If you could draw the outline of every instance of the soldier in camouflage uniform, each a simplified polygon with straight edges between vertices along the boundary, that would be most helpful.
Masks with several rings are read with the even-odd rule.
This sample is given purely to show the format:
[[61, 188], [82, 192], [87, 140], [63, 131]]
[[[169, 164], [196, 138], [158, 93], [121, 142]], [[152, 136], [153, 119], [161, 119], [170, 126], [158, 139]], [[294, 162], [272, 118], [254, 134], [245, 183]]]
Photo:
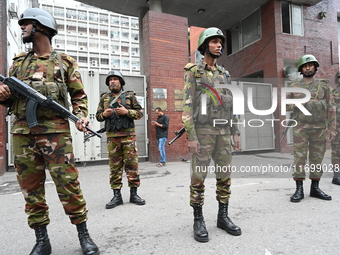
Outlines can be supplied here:
[[[319, 187], [319, 181], [322, 175], [322, 168], [321, 164], [323, 159], [326, 148], [326, 141], [330, 142], [334, 139], [336, 126], [335, 117], [334, 99], [332, 89], [328, 80], [320, 79], [313, 79], [320, 62], [312, 55], [304, 55], [298, 61], [298, 70], [303, 76], [302, 80], [292, 82], [288, 85], [291, 87], [303, 88], [309, 90], [311, 94], [311, 100], [303, 104], [306, 109], [312, 114], [306, 115], [294, 105], [287, 105], [287, 111], [293, 111], [293, 119], [297, 120], [297, 125], [293, 128], [294, 150], [294, 169], [293, 177], [296, 182], [296, 191], [290, 199], [291, 202], [299, 202], [304, 198], [303, 185], [303, 181], [305, 180], [306, 172], [309, 172], [309, 177], [311, 180], [310, 196], [325, 200], [332, 200], [331, 196], [324, 193]], [[302, 98], [306, 95], [302, 93], [289, 93], [286, 98]], [[309, 164], [306, 164], [307, 160], [307, 155], [309, 155]]]
[[140, 120], [143, 116], [143, 111], [141, 106], [138, 102], [133, 91], [124, 91], [123, 87], [125, 83], [123, 76], [119, 71], [110, 71], [106, 78], [106, 84], [109, 88], [111, 92], [105, 93], [101, 96], [96, 115], [97, 120], [101, 122], [105, 120], [105, 128], [107, 137], [110, 171], [110, 184], [114, 195], [110, 202], [106, 204], [106, 209], [110, 209], [124, 203], [121, 196], [122, 180], [123, 169], [125, 169], [130, 189], [130, 202], [139, 205], [144, 205], [146, 201], [137, 195], [137, 189], [140, 185], [140, 181], [138, 169], [138, 155], [134, 120]]
[[[45, 108], [38, 106], [37, 113], [38, 125], [29, 129], [26, 119], [26, 108], [27, 102], [25, 98], [13, 95], [6, 85], [0, 85], [0, 100], [2, 105], [9, 108], [9, 112], [16, 116], [12, 127], [13, 141], [14, 163], [17, 174], [17, 178], [26, 202], [25, 210], [28, 215], [28, 225], [35, 230], [36, 238], [36, 244], [30, 254], [51, 254], [51, 246], [46, 227], [50, 222], [48, 208], [45, 198], [45, 190], [44, 185], [46, 177], [45, 169], [47, 167], [56, 186], [57, 192], [66, 214], [70, 217], [71, 223], [76, 225], [81, 246], [84, 254], [99, 254], [98, 248], [89, 235], [86, 225], [88, 211], [78, 179], [78, 171], [74, 164], [74, 158], [69, 124], [68, 120]], [[51, 47], [51, 38], [57, 34], [57, 25], [55, 19], [47, 11], [37, 8], [32, 8], [25, 10], [18, 22], [22, 30], [23, 43], [33, 42], [33, 50], [27, 53], [21, 53], [14, 58], [8, 75], [16, 77], [46, 96], [49, 96], [63, 106], [67, 107], [67, 97], [69, 93], [72, 104], [73, 113], [83, 120], [84, 124], [80, 121], [75, 125], [79, 131], [86, 131], [85, 126], [88, 122], [86, 118], [87, 114], [87, 99], [81, 79], [78, 66], [73, 58], [63, 53], [58, 53]]]
[[[340, 132], [337, 132], [336, 137], [331, 143], [332, 149], [332, 153], [331, 157], [333, 168], [334, 175], [333, 176], [332, 183], [338, 185], [340, 185], [340, 174], [339, 170], [340, 166]], [[336, 88], [334, 89], [336, 108], [336, 130], [339, 131], [340, 129], [340, 71], [338, 71], [335, 76], [335, 80]]]
[[[203, 216], [202, 207], [204, 203], [204, 181], [207, 175], [206, 169], [209, 165], [212, 157], [214, 161], [216, 180], [216, 198], [219, 204], [219, 208], [217, 220], [217, 227], [225, 230], [232, 235], [241, 235], [241, 229], [232, 222], [228, 216], [228, 205], [231, 192], [230, 187], [231, 183], [230, 170], [232, 155], [232, 150], [231, 135], [235, 144], [233, 144], [235, 150], [239, 150], [240, 147], [239, 132], [236, 125], [229, 126], [232, 118], [232, 97], [230, 91], [226, 89], [214, 89], [215, 85], [220, 84], [226, 84], [230, 83], [230, 77], [228, 72], [223, 67], [216, 65], [216, 59], [221, 56], [225, 41], [225, 38], [220, 29], [212, 27], [207, 29], [201, 33], [198, 43], [198, 50], [205, 57], [197, 64], [189, 63], [185, 66], [184, 81], [184, 87], [183, 110], [182, 120], [187, 134], [188, 144], [191, 153], [191, 170], [190, 203], [194, 211], [194, 223], [193, 227], [195, 240], [201, 242], [206, 242], [209, 240]], [[214, 119], [227, 119], [229, 124], [219, 125], [214, 125]], [[207, 99], [206, 102], [207, 114], [205, 115], [201, 113], [203, 98], [205, 95]], [[217, 171], [218, 167], [223, 167], [225, 171]]]

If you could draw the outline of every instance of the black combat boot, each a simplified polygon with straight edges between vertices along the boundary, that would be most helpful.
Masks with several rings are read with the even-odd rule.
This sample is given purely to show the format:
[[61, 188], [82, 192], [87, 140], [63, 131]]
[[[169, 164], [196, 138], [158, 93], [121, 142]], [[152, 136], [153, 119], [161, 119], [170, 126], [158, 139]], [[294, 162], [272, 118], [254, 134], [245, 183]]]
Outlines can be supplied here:
[[209, 241], [208, 232], [207, 232], [205, 224], [202, 210], [202, 206], [195, 206], [193, 207], [194, 211], [193, 213], [194, 215], [194, 223], [193, 227], [194, 233], [194, 239], [199, 242], [207, 242]]
[[123, 202], [120, 189], [113, 189], [114, 196], [113, 197], [110, 202], [106, 204], [106, 209], [111, 209], [119, 205], [123, 204]]
[[332, 181], [333, 184], [340, 185], [340, 174], [339, 170], [335, 171], [337, 170], [334, 170], [334, 175]]
[[137, 187], [131, 187], [130, 190], [130, 203], [134, 203], [138, 205], [145, 205], [145, 200], [141, 198], [137, 195]]
[[94, 243], [89, 234], [86, 226], [86, 222], [82, 222], [82, 223], [76, 225], [78, 233], [78, 236], [83, 253], [83, 255], [99, 255], [99, 250], [96, 244]]
[[228, 216], [228, 203], [219, 203], [219, 208], [217, 220], [217, 227], [223, 229], [228, 233], [235, 236], [241, 235], [241, 229], [232, 222]]
[[304, 199], [303, 182], [302, 180], [296, 180], [296, 190], [294, 194], [290, 197], [290, 201], [293, 202], [299, 202], [303, 199]]
[[36, 243], [31, 252], [30, 255], [50, 255], [51, 253], [51, 246], [50, 241], [48, 236], [47, 231], [46, 225], [41, 226], [36, 228], [34, 228], [36, 237]]
[[310, 194], [311, 197], [314, 197], [325, 200], [332, 200], [332, 197], [324, 193], [319, 187], [319, 180], [312, 180]]

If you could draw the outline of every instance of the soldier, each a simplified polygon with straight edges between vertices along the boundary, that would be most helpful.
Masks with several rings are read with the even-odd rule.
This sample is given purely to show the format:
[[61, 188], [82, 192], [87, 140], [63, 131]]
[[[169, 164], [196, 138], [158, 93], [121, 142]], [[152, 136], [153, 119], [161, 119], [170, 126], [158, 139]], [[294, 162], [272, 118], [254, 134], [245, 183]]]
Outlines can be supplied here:
[[130, 202], [139, 205], [145, 205], [145, 200], [140, 198], [137, 194], [137, 189], [140, 185], [140, 181], [138, 169], [138, 156], [134, 120], [140, 120], [143, 116], [143, 111], [141, 106], [138, 102], [133, 91], [124, 91], [123, 88], [125, 81], [122, 74], [118, 71], [110, 71], [106, 78], [106, 84], [109, 88], [111, 92], [105, 93], [101, 96], [96, 115], [97, 120], [101, 122], [105, 120], [105, 128], [107, 137], [110, 171], [110, 184], [114, 195], [110, 202], [106, 204], [106, 209], [110, 209], [122, 204], [123, 202], [121, 194], [123, 169], [125, 169], [130, 189]]
[[[188, 145], [191, 153], [191, 174], [190, 197], [190, 204], [193, 208], [194, 220], [193, 231], [194, 229], [194, 240], [201, 242], [208, 242], [209, 239], [204, 220], [202, 209], [204, 202], [204, 182], [207, 175], [206, 169], [209, 165], [212, 157], [214, 161], [216, 181], [216, 198], [219, 204], [217, 220], [217, 227], [225, 230], [232, 235], [241, 235], [241, 229], [232, 222], [228, 216], [228, 205], [231, 192], [230, 187], [231, 183], [230, 172], [232, 150], [231, 135], [233, 138], [233, 146], [235, 150], [240, 150], [239, 132], [236, 125], [230, 125], [232, 117], [232, 97], [230, 91], [226, 89], [214, 89], [215, 85], [220, 84], [226, 84], [230, 83], [230, 77], [228, 72], [222, 67], [216, 64], [216, 60], [221, 56], [225, 41], [225, 37], [220, 29], [212, 27], [203, 31], [200, 36], [198, 42], [198, 51], [205, 57], [197, 64], [189, 63], [185, 66], [184, 81], [184, 92], [182, 121], [187, 133]], [[214, 119], [227, 119], [229, 124], [225, 125], [214, 125]], [[206, 107], [207, 114], [202, 114], [202, 107]], [[217, 171], [218, 167], [228, 169], [227, 171]], [[206, 105], [202, 105], [205, 95], [207, 100]]]
[[[26, 119], [26, 109], [27, 102], [25, 98], [13, 95], [6, 85], [0, 85], [0, 100], [2, 105], [9, 108], [9, 112], [16, 116], [11, 131], [13, 138], [14, 165], [17, 173], [17, 178], [26, 202], [25, 210], [28, 215], [28, 225], [35, 230], [36, 243], [30, 254], [34, 255], [51, 254], [51, 246], [46, 227], [50, 222], [48, 207], [45, 198], [45, 190], [44, 185], [46, 177], [45, 168], [48, 168], [56, 187], [59, 198], [66, 214], [70, 217], [71, 223], [76, 225], [83, 254], [99, 254], [98, 248], [89, 235], [86, 225], [88, 211], [78, 179], [78, 171], [74, 164], [74, 159], [69, 122], [52, 111], [38, 105], [37, 112], [38, 126], [29, 129]], [[58, 53], [51, 47], [51, 38], [57, 34], [57, 25], [53, 16], [47, 11], [37, 8], [31, 8], [24, 11], [18, 22], [22, 31], [22, 38], [24, 43], [33, 43], [33, 50], [21, 53], [14, 58], [9, 74], [16, 77], [46, 96], [50, 97], [63, 106], [68, 107], [67, 93], [70, 97], [74, 114], [83, 120], [84, 124], [80, 121], [76, 123], [77, 130], [85, 132], [88, 122], [86, 118], [88, 112], [87, 103], [87, 96], [84, 90], [78, 66], [73, 58], [63, 53]]]
[[[334, 175], [333, 176], [332, 182], [333, 184], [340, 185], [340, 174], [339, 170], [340, 164], [340, 134], [338, 131], [336, 137], [331, 143], [332, 149], [332, 162]], [[335, 76], [335, 84], [337, 85], [335, 89], [334, 90], [335, 94], [336, 112], [336, 130], [339, 131], [340, 129], [340, 71], [338, 71]]]
[[[322, 169], [321, 165], [326, 148], [326, 141], [329, 142], [333, 140], [335, 136], [335, 129], [336, 127], [334, 101], [332, 89], [328, 80], [313, 78], [320, 64], [314, 56], [309, 54], [301, 57], [298, 61], [298, 70], [303, 76], [302, 80], [292, 82], [288, 85], [291, 87], [303, 88], [309, 90], [311, 94], [311, 99], [303, 105], [312, 115], [305, 115], [294, 105], [287, 105], [287, 111], [293, 111], [293, 119], [297, 120], [297, 125], [293, 128], [294, 150], [294, 169], [293, 177], [296, 182], [296, 191], [290, 199], [291, 202], [299, 202], [304, 198], [303, 183], [306, 175], [306, 171], [310, 172], [309, 177], [311, 180], [310, 196], [325, 200], [332, 200], [331, 196], [324, 193], [319, 187], [319, 182], [322, 175]], [[302, 93], [289, 93], [286, 98], [302, 98], [306, 96]], [[306, 164], [307, 158], [309, 154], [309, 164]]]

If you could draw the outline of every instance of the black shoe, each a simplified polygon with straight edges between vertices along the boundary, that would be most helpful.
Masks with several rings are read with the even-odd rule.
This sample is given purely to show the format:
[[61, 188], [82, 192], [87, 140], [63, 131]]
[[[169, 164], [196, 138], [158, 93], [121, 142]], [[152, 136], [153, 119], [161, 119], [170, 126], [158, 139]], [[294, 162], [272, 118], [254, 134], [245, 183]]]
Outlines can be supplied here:
[[145, 205], [145, 200], [141, 198], [137, 195], [137, 187], [131, 187], [130, 190], [130, 203], [133, 203], [139, 205]]
[[319, 187], [319, 180], [312, 180], [311, 188], [310, 192], [310, 196], [313, 197], [315, 197], [324, 200], [332, 200], [332, 197], [324, 193]]
[[78, 236], [80, 243], [82, 249], [83, 255], [99, 255], [99, 250], [96, 244], [94, 243], [89, 234], [86, 226], [86, 222], [82, 222], [82, 223], [76, 225], [78, 233]]
[[332, 182], [333, 184], [340, 185], [340, 177], [333, 177]]
[[207, 232], [205, 224], [202, 210], [202, 206], [195, 206], [193, 207], [194, 211], [194, 222], [193, 227], [194, 235], [194, 239], [199, 242], [208, 242], [209, 240], [208, 232]]
[[299, 202], [303, 199], [304, 199], [303, 182], [302, 180], [296, 180], [296, 190], [294, 194], [290, 197], [290, 201], [293, 202]]
[[228, 203], [219, 203], [219, 208], [217, 222], [217, 227], [223, 229], [228, 233], [232, 235], [237, 236], [241, 235], [242, 233], [241, 229], [232, 222], [228, 216]]
[[50, 255], [51, 253], [51, 246], [49, 238], [47, 232], [46, 225], [41, 226], [36, 228], [34, 228], [36, 237], [36, 243], [31, 252], [30, 255]]
[[111, 209], [119, 205], [122, 205], [123, 203], [122, 197], [121, 194], [120, 189], [113, 189], [114, 196], [113, 197], [110, 202], [106, 204], [106, 209]]

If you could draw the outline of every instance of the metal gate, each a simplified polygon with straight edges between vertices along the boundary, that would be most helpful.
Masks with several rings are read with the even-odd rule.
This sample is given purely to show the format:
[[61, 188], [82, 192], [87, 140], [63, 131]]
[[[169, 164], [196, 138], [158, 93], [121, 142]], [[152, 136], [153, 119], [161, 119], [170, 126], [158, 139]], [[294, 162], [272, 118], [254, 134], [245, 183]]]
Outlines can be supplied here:
[[238, 126], [240, 130], [241, 134], [241, 151], [247, 151], [262, 150], [275, 149], [274, 134], [274, 126], [272, 122], [267, 120], [273, 119], [273, 114], [267, 115], [256, 115], [252, 113], [249, 109], [247, 102], [248, 96], [247, 92], [249, 87], [252, 88], [253, 94], [253, 105], [255, 109], [260, 110], [266, 110], [271, 108], [272, 104], [272, 84], [265, 83], [245, 82], [239, 82], [239, 88], [243, 91], [245, 99], [244, 114], [239, 116], [239, 122]]

